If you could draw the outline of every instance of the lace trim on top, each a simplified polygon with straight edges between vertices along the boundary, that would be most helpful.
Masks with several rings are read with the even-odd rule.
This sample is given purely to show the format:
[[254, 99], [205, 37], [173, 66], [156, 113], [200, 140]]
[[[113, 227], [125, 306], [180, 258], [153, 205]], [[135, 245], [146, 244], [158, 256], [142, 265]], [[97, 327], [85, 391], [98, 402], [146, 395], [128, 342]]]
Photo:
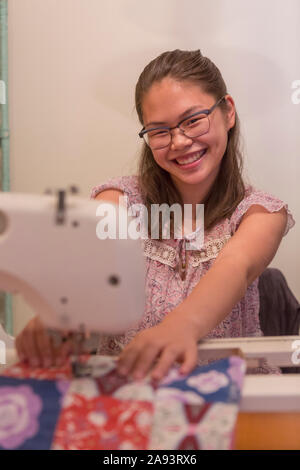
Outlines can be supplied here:
[[[161, 242], [148, 239], [143, 242], [144, 251], [144, 255], [152, 260], [161, 262], [163, 264], [168, 265], [174, 268], [178, 265], [178, 257], [176, 248], [167, 245]], [[226, 235], [222, 238], [208, 241], [200, 251], [195, 250], [191, 251], [190, 260], [191, 258], [191, 266], [198, 267], [202, 263], [210, 260], [216, 258], [221, 250], [232, 236]]]
[[191, 255], [191, 264], [194, 268], [198, 266], [203, 262], [208, 261], [217, 257], [219, 253], [231, 237], [230, 235], [226, 235], [222, 238], [212, 240], [206, 243], [203, 248], [199, 251], [193, 251]]
[[143, 241], [144, 248], [144, 252], [145, 256], [151, 259], [173, 267], [177, 267], [177, 254], [176, 249], [165, 244], [161, 242], [156, 242], [150, 239], [148, 239]]

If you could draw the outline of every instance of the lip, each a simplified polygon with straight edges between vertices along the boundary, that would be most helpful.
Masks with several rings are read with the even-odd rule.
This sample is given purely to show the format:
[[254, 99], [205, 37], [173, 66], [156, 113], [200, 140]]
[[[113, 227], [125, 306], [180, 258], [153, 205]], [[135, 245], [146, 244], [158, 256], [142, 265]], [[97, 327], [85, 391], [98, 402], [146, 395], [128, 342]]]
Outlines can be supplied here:
[[207, 151], [208, 147], [203, 147], [203, 148], [196, 150], [198, 151], [193, 152], [183, 155], [177, 156], [177, 157], [172, 159], [172, 161], [178, 160], [180, 161], [184, 161], [184, 160], [194, 156], [199, 153], [206, 149]]
[[[172, 160], [177, 167], [182, 169], [185, 170], [191, 169], [201, 164], [203, 158], [207, 155], [208, 147], [205, 147], [201, 149], [194, 152], [189, 153], [176, 158]], [[207, 150], [206, 151], [203, 156], [199, 159], [193, 162], [184, 164], [184, 160], [194, 156], [197, 154], [201, 153], [203, 150]], [[183, 163], [179, 164], [175, 161], [178, 160], [182, 162]]]

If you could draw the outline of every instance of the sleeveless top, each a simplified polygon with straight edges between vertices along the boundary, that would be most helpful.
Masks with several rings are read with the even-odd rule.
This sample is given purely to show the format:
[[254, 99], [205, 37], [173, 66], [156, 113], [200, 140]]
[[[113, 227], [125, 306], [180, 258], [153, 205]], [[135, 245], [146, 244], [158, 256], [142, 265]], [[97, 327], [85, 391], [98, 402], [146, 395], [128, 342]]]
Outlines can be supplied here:
[[[271, 195], [255, 189], [249, 184], [246, 188], [245, 197], [239, 204], [229, 219], [225, 218], [208, 231], [204, 231], [204, 243], [199, 251], [195, 250], [190, 251], [184, 279], [183, 280], [180, 271], [185, 241], [184, 239], [164, 240], [147, 239], [142, 241], [144, 253], [146, 260], [146, 300], [144, 313], [138, 325], [124, 334], [111, 336], [105, 335], [101, 336], [98, 353], [109, 355], [118, 355], [126, 344], [130, 342], [138, 332], [156, 325], [162, 321], [166, 315], [184, 300], [192, 291], [201, 278], [210, 268], [221, 250], [238, 228], [243, 216], [252, 205], [261, 205], [270, 212], [278, 211], [284, 206], [288, 215], [284, 236], [295, 223], [287, 205], [282, 201]], [[215, 338], [254, 337], [263, 336], [259, 321], [259, 302], [258, 277], [248, 288], [243, 298], [235, 305], [230, 314], [204, 338]], [[109, 189], [117, 189], [123, 191], [128, 198], [128, 206], [139, 203], [143, 203], [137, 176], [126, 176], [111, 179], [107, 182], [94, 187], [91, 193], [91, 198], [95, 198], [100, 192]], [[255, 373], [279, 373], [279, 368], [270, 366], [265, 361], [259, 369], [255, 369]], [[205, 363], [199, 360], [199, 364]]]

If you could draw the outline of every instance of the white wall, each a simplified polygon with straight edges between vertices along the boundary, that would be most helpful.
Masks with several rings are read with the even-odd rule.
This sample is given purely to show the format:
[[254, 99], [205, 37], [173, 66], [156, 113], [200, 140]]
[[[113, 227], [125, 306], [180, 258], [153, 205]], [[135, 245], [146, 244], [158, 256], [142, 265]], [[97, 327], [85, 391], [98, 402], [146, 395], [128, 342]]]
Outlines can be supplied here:
[[[140, 128], [134, 113], [134, 85], [143, 67], [153, 58], [165, 50], [200, 48], [203, 54], [211, 58], [221, 70], [236, 104], [242, 123], [245, 145], [245, 156], [248, 176], [258, 187], [274, 194], [288, 202], [296, 220], [300, 221], [299, 191], [297, 183], [300, 167], [299, 151], [300, 106], [292, 103], [292, 82], [300, 79], [300, 4], [298, 0], [210, 0], [153, 0], [146, 2], [134, 0], [9, 0], [9, 90], [11, 145], [11, 179], [13, 191], [28, 192], [42, 192], [49, 187], [65, 187], [73, 183], [81, 187], [81, 195], [88, 196], [92, 187], [111, 176], [133, 173], [140, 144], [137, 133]], [[273, 264], [283, 270], [293, 291], [300, 299], [299, 262], [299, 244], [300, 225], [297, 224], [283, 242]], [[19, 332], [31, 313], [20, 299], [15, 299], [15, 332]]]

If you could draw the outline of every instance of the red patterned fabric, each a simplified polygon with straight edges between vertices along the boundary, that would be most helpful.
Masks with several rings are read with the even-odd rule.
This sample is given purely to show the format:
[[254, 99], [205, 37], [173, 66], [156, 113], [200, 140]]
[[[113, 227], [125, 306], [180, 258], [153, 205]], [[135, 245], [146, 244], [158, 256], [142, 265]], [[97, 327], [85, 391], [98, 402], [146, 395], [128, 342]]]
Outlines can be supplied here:
[[102, 450], [133, 449], [140, 450], [147, 449], [148, 445], [152, 422], [153, 408], [152, 403], [139, 401], [123, 401], [107, 396], [100, 396], [93, 398], [87, 398], [78, 394], [72, 394], [67, 397], [58, 422], [52, 448], [57, 450], [61, 449], [68, 450], [76, 449], [77, 450]]

